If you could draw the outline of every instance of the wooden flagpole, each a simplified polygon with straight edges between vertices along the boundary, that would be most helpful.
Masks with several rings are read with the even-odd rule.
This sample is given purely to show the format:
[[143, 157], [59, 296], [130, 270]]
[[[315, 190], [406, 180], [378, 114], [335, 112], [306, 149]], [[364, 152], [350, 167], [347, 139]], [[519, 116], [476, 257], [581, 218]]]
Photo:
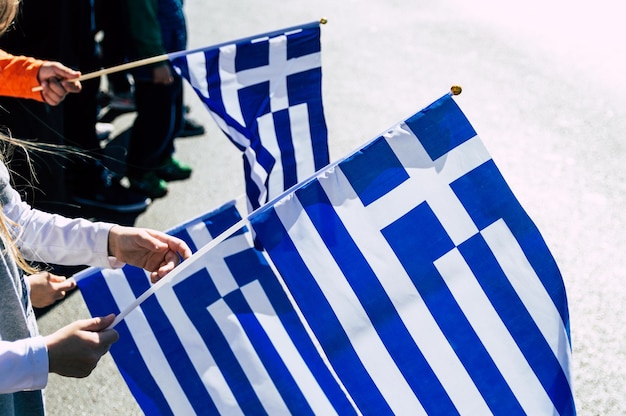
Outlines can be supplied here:
[[[127, 70], [142, 66], [164, 61], [169, 59], [168, 54], [164, 54], [156, 56], [142, 59], [99, 70], [79, 76], [78, 81], [83, 81], [95, 78], [113, 73]], [[38, 86], [32, 89], [33, 92], [42, 91], [44, 87]]]
[[[205, 48], [199, 48], [201, 49], [188, 50], [155, 56], [138, 60], [115, 66], [103, 69], [86, 74], [80, 76], [77, 80], [82, 81], [113, 73], [122, 71], [167, 60], [171, 58], [173, 59]], [[320, 20], [309, 24], [325, 24], [329, 21], [325, 18], [321, 18]], [[220, 46], [238, 42], [240, 41], [233, 41], [213, 46], [216, 48], [220, 47]], [[44, 87], [38, 86], [32, 89], [33, 92], [42, 91]], [[272, 32], [273, 33], [278, 33], [292, 30], [292, 28], [288, 28], [280, 31]], [[302, 25], [300, 26], [293, 27], [293, 29], [297, 29], [307, 25]], [[249, 39], [255, 38], [254, 36]]]

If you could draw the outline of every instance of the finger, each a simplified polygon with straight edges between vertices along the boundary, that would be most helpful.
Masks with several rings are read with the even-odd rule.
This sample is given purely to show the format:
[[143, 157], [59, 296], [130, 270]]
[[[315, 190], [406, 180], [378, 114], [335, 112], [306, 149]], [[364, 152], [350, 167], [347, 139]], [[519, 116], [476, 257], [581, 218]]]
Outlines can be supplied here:
[[192, 252], [188, 245], [184, 241], [180, 239], [170, 237], [168, 241], [168, 245], [170, 249], [173, 252], [184, 259], [191, 258]]
[[62, 85], [66, 92], [71, 93], [77, 93], [81, 91], [82, 90], [82, 86], [79, 80], [62, 80]]
[[55, 291], [69, 291], [75, 288], [76, 284], [74, 280], [69, 279], [59, 282], [51, 282], [52, 286]]
[[111, 344], [115, 343], [119, 338], [119, 333], [114, 329], [108, 329], [98, 332], [100, 343], [101, 348], [102, 346], [103, 353], [107, 352]]
[[152, 230], [145, 230], [147, 237], [145, 240], [145, 247], [158, 252], [167, 250], [169, 246], [168, 242], [164, 241], [171, 237], [166, 234]]
[[80, 77], [81, 73], [81, 72], [73, 70], [69, 68], [62, 65], [56, 65], [56, 64], [51, 66], [51, 68], [55, 74], [56, 78], [67, 79], [75, 79]]
[[66, 92], [62, 85], [55, 79], [50, 79], [42, 84], [43, 88], [42, 94], [47, 102], [52, 105], [56, 105], [64, 99]]
[[68, 279], [64, 276], [62, 276], [47, 272], [48, 273], [47, 278], [49, 281], [56, 282], [63, 282], [67, 280]]
[[62, 97], [64, 97], [67, 93], [60, 80], [56, 78], [49, 78], [47, 81], [46, 89], [51, 92], [52, 92], [56, 95]]
[[156, 283], [163, 277], [161, 276], [160, 276], [158, 272], [152, 272], [151, 271], [150, 276], [151, 283], [155, 284]]
[[49, 93], [42, 93], [43, 98], [46, 103], [52, 106], [57, 106], [62, 101], [60, 98]]
[[178, 263], [173, 261], [167, 261], [163, 263], [162, 263], [160, 267], [158, 268], [157, 272], [160, 277], [163, 277], [172, 271], [176, 267]]
[[107, 328], [112, 324], [115, 318], [115, 314], [110, 314], [103, 317], [97, 317], [80, 321], [77, 321], [81, 329], [87, 331], [98, 332], [103, 330]]
[[152, 283], [155, 283], [172, 271], [180, 264], [180, 257], [176, 253], [169, 251], [166, 255], [163, 262], [159, 266], [157, 270], [151, 273], [150, 277]]

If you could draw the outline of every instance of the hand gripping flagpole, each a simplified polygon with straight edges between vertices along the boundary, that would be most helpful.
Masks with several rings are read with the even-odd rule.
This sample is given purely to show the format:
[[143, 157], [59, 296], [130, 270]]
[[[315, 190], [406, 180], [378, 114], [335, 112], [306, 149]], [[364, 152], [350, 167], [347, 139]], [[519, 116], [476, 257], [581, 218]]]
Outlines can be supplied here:
[[112, 324], [107, 329], [113, 328], [127, 316], [131, 312], [159, 289], [173, 280], [177, 276], [194, 264], [195, 260], [203, 256], [238, 230], [245, 226], [249, 226], [248, 218], [244, 218], [233, 225], [225, 231], [220, 234], [201, 248], [189, 258], [184, 261], [156, 283], [150, 287], [116, 316]]
[[[189, 54], [204, 50], [216, 49], [222, 46], [228, 45], [258, 38], [260, 36], [255, 36], [234, 41], [227, 42], [211, 46], [159, 55], [138, 60], [102, 69], [82, 75], [76, 79], [71, 79], [66, 81], [83, 81], [103, 76], [144, 66], [178, 58]], [[262, 35], [264, 37], [271, 37], [276, 34], [283, 33], [295, 30], [309, 27], [313, 25], [326, 24], [328, 19], [322, 18], [319, 21], [280, 30]], [[42, 91], [44, 87], [40, 85], [32, 88], [32, 92]]]

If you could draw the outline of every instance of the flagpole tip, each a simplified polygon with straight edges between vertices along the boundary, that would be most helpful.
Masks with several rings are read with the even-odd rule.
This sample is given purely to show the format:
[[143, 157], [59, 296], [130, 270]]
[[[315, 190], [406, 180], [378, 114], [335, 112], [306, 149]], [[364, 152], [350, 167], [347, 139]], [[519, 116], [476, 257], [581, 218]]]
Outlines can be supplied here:
[[320, 24], [325, 24], [329, 21], [325, 18], [322, 18], [319, 20]]
[[451, 88], [451, 92], [453, 95], [457, 95], [461, 94], [462, 90], [462, 87], [458, 85], [453, 85]]

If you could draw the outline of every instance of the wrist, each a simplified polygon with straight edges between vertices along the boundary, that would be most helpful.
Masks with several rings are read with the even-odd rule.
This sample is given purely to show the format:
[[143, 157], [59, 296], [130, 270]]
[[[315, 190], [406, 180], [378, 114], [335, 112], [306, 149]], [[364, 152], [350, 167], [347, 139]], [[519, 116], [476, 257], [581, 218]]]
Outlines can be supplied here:
[[108, 256], [112, 257], [116, 257], [115, 254], [117, 250], [117, 236], [118, 238], [117, 229], [121, 226], [117, 225], [113, 225], [109, 230], [108, 237], [107, 252]]

